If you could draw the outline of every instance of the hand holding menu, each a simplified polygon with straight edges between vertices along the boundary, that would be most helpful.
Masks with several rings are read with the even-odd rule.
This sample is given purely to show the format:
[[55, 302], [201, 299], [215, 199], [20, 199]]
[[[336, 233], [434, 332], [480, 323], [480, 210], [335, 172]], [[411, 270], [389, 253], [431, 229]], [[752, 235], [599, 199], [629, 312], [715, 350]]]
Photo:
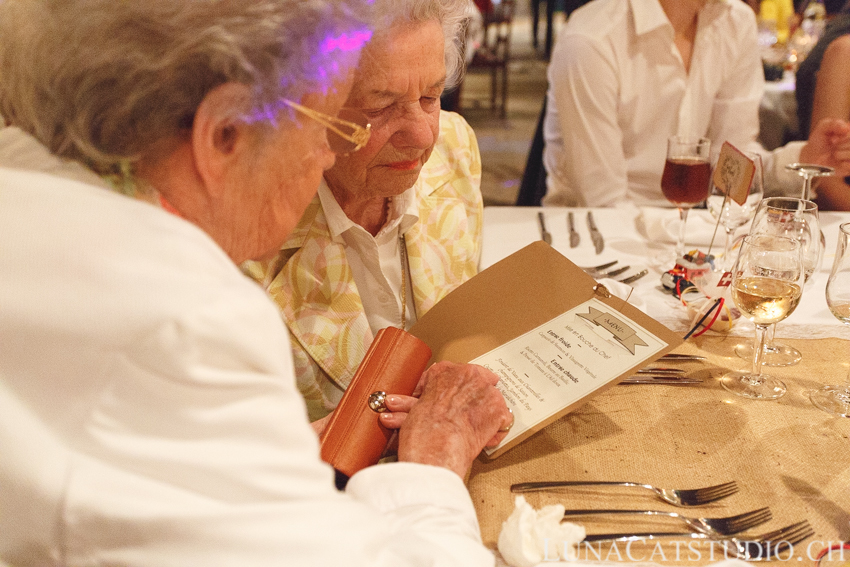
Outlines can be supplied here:
[[481, 364], [501, 377], [499, 387], [515, 417], [514, 426], [501, 445], [486, 452], [491, 459], [496, 457], [638, 369], [682, 343], [681, 338], [628, 303], [611, 295], [591, 277], [547, 244], [536, 242], [483, 271], [448, 295], [417, 321], [409, 331], [430, 346], [433, 352], [432, 362], [443, 360]]

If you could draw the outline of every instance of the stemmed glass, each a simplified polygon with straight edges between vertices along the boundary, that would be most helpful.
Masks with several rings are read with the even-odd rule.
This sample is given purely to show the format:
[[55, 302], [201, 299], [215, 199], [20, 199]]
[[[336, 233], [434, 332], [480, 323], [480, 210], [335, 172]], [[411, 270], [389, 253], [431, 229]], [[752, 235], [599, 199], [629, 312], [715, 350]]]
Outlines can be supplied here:
[[754, 163], [755, 169], [747, 198], [743, 205], [739, 205], [736, 201], [726, 195], [722, 190], [712, 183], [711, 190], [707, 200], [707, 207], [712, 215], [719, 220], [720, 224], [724, 228], [726, 235], [722, 264], [722, 271], [730, 271], [734, 260], [730, 256], [730, 249], [734, 232], [752, 219], [763, 196], [763, 168], [760, 154], [750, 152], [742, 152]]
[[811, 190], [812, 180], [817, 177], [833, 175], [834, 169], [830, 167], [815, 164], [793, 163], [785, 166], [787, 170], [793, 171], [804, 178], [802, 191], [801, 195], [801, 199], [810, 200], [811, 196]]
[[[850, 325], [850, 223], [842, 223], [839, 228], [839, 238], [834, 263], [826, 287], [826, 300], [832, 314], [843, 323]], [[850, 372], [845, 378], [845, 383], [840, 385], [829, 385], [810, 393], [810, 398], [814, 405], [823, 410], [842, 417], [850, 417]]]
[[[793, 198], [775, 197], [762, 200], [751, 225], [750, 234], [769, 234], [789, 237], [801, 242], [805, 275], [805, 283], [809, 281], [812, 274], [818, 269], [822, 254], [822, 250], [817, 206], [814, 202]], [[776, 344], [774, 340], [775, 326], [772, 326], [768, 336], [763, 359], [763, 363], [768, 366], [790, 366], [798, 363], [802, 357], [798, 350], [786, 345]], [[741, 344], [734, 350], [741, 358], [751, 358], [753, 345]]]
[[729, 373], [720, 378], [721, 385], [727, 390], [739, 396], [756, 399], [777, 399], [786, 393], [786, 384], [775, 378], [762, 374], [762, 360], [765, 337], [768, 326], [784, 319], [794, 311], [800, 300], [805, 278], [800, 242], [788, 237], [763, 234], [753, 234], [745, 238], [732, 273], [731, 293], [734, 302], [744, 315], [755, 324], [756, 345], [753, 355], [752, 371], [748, 373]]
[[675, 252], [677, 259], [684, 254], [685, 228], [689, 210], [694, 206], [706, 200], [708, 194], [711, 171], [710, 160], [710, 140], [703, 138], [694, 138], [674, 136], [668, 138], [667, 155], [661, 183], [662, 191], [666, 199], [676, 205], [679, 211], [680, 223], [678, 239]]

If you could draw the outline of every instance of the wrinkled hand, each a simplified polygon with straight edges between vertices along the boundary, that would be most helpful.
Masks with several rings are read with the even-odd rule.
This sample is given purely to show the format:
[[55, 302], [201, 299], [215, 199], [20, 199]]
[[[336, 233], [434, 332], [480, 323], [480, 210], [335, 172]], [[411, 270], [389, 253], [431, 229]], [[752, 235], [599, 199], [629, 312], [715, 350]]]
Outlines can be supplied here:
[[497, 431], [512, 422], [513, 417], [510, 413], [502, 395], [496, 387], [498, 376], [480, 366], [442, 362], [434, 365], [425, 372], [420, 383], [422, 396], [409, 407], [409, 412], [401, 424], [398, 455], [400, 461], [414, 462], [439, 466], [452, 470], [462, 477], [466, 474], [472, 462], [485, 446], [492, 446], [499, 443], [507, 433]]
[[[385, 404], [388, 410], [378, 415], [382, 425], [389, 429], [399, 429], [413, 407], [418, 401], [418, 396], [422, 393], [421, 381], [416, 390], [413, 396], [409, 396], [394, 394], [388, 394]], [[505, 432], [495, 434], [484, 447], [494, 447], [500, 443], [505, 436]]]
[[835, 169], [838, 176], [850, 175], [850, 122], [833, 118], [827, 118], [820, 121], [811, 131], [808, 142], [801, 151], [800, 161], [804, 163], [811, 163], [831, 167]]

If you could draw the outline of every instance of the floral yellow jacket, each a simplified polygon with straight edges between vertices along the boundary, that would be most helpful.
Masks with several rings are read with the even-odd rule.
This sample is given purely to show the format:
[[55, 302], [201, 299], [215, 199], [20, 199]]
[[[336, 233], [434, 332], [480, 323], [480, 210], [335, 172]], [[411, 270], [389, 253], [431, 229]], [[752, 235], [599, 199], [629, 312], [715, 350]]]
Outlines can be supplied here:
[[[310, 419], [315, 420], [327, 415], [337, 404], [373, 338], [343, 245], [332, 240], [320, 202], [317, 196], [308, 207], [299, 224], [284, 244], [277, 258], [268, 264], [247, 266], [246, 271], [263, 284], [279, 307], [292, 339], [293, 356], [299, 389], [306, 400]], [[470, 126], [457, 113], [441, 112], [439, 139], [414, 188], [419, 202], [419, 221], [405, 233], [416, 312], [420, 316], [456, 287], [477, 273], [481, 244], [482, 199], [480, 191], [481, 163], [476, 139]]]

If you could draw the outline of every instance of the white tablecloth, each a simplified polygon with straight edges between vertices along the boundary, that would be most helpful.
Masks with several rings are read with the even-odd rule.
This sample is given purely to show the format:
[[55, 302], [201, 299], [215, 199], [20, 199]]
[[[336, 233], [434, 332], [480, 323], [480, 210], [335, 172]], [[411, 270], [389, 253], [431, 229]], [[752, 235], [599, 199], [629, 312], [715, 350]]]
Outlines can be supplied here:
[[[679, 299], [664, 290], [660, 282], [661, 273], [672, 266], [659, 266], [657, 257], [673, 247], [673, 235], [663, 239], [648, 237], [645, 232], [645, 219], [658, 220], [659, 215], [675, 219], [679, 216], [675, 209], [641, 210], [637, 208], [611, 209], [592, 209], [595, 222], [606, 242], [602, 254], [595, 254], [586, 223], [586, 209], [515, 207], [486, 207], [484, 213], [482, 269], [487, 267], [540, 238], [537, 211], [544, 211], [548, 231], [552, 234], [552, 246], [579, 266], [591, 266], [617, 259], [619, 266], [630, 265], [631, 269], [619, 278], [647, 267], [649, 274], [634, 284], [635, 305], [676, 332], [687, 333], [690, 320]], [[825, 287], [835, 254], [839, 223], [850, 222], [850, 213], [825, 212], [820, 214], [821, 227], [827, 239], [821, 269], [810, 278], [799, 306], [789, 318], [777, 325], [777, 337], [804, 338], [850, 338], [850, 331], [831, 315], [825, 300]], [[715, 223], [707, 210], [692, 210], [688, 222], [687, 243], [705, 252]], [[570, 249], [566, 218], [568, 209], [574, 212], [576, 228], [582, 240], [577, 248]], [[738, 319], [730, 333], [740, 336], [753, 336], [753, 325], [744, 319]], [[720, 227], [711, 253], [719, 253], [723, 251], [724, 235]]]

